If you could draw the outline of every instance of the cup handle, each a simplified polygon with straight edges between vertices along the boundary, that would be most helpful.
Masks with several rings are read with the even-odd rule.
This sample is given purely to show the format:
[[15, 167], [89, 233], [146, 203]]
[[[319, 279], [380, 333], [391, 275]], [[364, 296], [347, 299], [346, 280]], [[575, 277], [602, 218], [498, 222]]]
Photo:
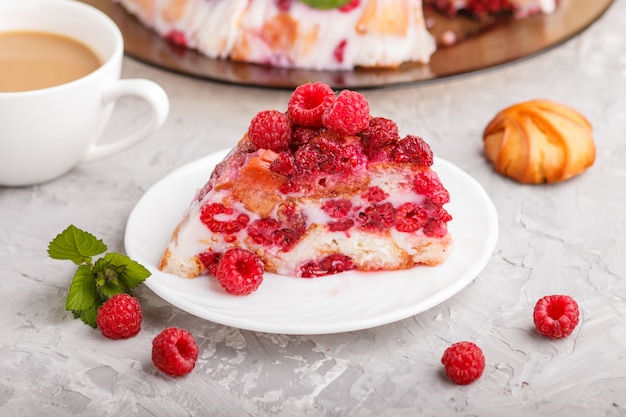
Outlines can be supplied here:
[[145, 139], [161, 127], [168, 115], [169, 111], [169, 100], [164, 90], [157, 83], [144, 79], [124, 79], [118, 81], [113, 84], [104, 92], [102, 100], [104, 105], [115, 101], [124, 96], [136, 96], [141, 98], [147, 102], [151, 109], [152, 115], [149, 121], [139, 130], [122, 139], [102, 145], [93, 144], [83, 159], [86, 162], [114, 154], [127, 149], [137, 144]]

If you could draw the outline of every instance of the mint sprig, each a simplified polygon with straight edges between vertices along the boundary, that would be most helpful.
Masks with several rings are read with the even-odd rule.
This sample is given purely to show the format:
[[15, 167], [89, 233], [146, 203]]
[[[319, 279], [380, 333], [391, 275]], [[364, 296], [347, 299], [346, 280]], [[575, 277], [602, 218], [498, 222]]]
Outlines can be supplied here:
[[[79, 318], [85, 323], [95, 328], [97, 310], [104, 302], [117, 293], [129, 293], [152, 274], [147, 269], [127, 256], [118, 253], [110, 252], [105, 254], [108, 248], [104, 243], [93, 235], [74, 226], [70, 225], [50, 242], [48, 248], [48, 254], [52, 259], [63, 260], [69, 260], [78, 265], [67, 294], [66, 303], [66, 309], [72, 312], [75, 318]], [[94, 261], [94, 256], [103, 255]]]
[[352, 0], [299, 0], [302, 2], [314, 8], [325, 10], [333, 9], [341, 7], [348, 4]]

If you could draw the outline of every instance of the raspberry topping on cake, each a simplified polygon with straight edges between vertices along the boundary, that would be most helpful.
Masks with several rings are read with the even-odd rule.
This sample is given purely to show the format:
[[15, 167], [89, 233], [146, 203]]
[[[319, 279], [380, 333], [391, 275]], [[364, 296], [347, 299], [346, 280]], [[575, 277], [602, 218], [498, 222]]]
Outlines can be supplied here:
[[216, 276], [228, 293], [242, 295], [256, 290], [262, 280], [263, 271], [298, 277], [312, 278], [353, 270], [370, 271], [404, 269], [420, 265], [436, 265], [446, 260], [452, 241], [446, 225], [453, 218], [444, 207], [450, 200], [450, 195], [433, 169], [433, 152], [425, 140], [415, 135], [400, 136], [398, 127], [391, 119], [370, 116], [369, 103], [362, 94], [347, 90], [336, 94], [326, 85], [318, 82], [297, 87], [289, 101], [286, 113], [275, 110], [263, 111], [253, 118], [248, 132], [214, 170], [207, 183], [197, 194], [174, 233], [160, 264], [163, 271], [186, 277], [208, 274]]
[[363, 95], [357, 92], [347, 90], [343, 90], [325, 111], [322, 117], [322, 123], [328, 130], [336, 132], [341, 135], [355, 135], [364, 129], [369, 123], [370, 116], [369, 111], [369, 104]]
[[288, 104], [288, 114], [295, 123], [300, 126], [311, 127], [318, 127], [322, 126], [322, 116], [327, 107], [334, 101], [335, 97], [333, 90], [327, 85], [321, 82], [317, 82], [313, 84], [305, 84], [300, 86], [295, 89]]
[[253, 145], [259, 148], [265, 148], [277, 152], [279, 152], [287, 149], [291, 142], [291, 124], [290, 120], [286, 115], [275, 110], [266, 110], [258, 113], [252, 120], [248, 132], [248, 136]]

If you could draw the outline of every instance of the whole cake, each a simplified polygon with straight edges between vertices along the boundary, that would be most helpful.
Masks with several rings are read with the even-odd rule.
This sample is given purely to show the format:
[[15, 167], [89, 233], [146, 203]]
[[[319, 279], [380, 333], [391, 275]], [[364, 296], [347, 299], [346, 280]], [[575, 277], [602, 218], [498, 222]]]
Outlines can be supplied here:
[[[436, 42], [429, 32], [424, 18], [422, 0], [158, 0], [114, 0], [121, 4], [144, 24], [174, 43], [193, 49], [210, 58], [218, 58], [280, 67], [322, 70], [351, 70], [357, 67], [393, 68], [410, 61], [427, 63], [436, 48]], [[557, 0], [476, 0], [472, 1], [444, 0], [424, 0], [449, 13], [467, 10], [475, 15], [504, 12], [513, 13], [517, 17], [525, 17], [537, 11], [551, 12]]]
[[426, 29], [421, 6], [421, 0], [385, 0], [353, 1], [341, 7], [326, 9], [317, 8], [297, 0], [118, 0], [124, 7], [139, 18], [143, 23], [171, 41], [197, 50], [209, 58], [224, 58], [279, 67], [295, 67], [322, 70], [352, 69], [356, 66], [373, 67], [394, 67], [406, 61], [418, 61], [427, 62], [435, 47], [435, 42]]
[[218, 274], [224, 255], [234, 248], [253, 254], [265, 271], [297, 277], [316, 277], [353, 269], [365, 271], [406, 269], [420, 264], [437, 265], [446, 259], [453, 241], [446, 227], [452, 216], [443, 207], [451, 198], [433, 169], [433, 151], [421, 137], [410, 135], [401, 138], [396, 124], [390, 119], [370, 116], [369, 106], [363, 95], [349, 90], [336, 94], [324, 83], [300, 85], [293, 93], [285, 112], [270, 110], [260, 112], [252, 119], [248, 131], [222, 162], [216, 166], [206, 184], [198, 192], [175, 230], [160, 263], [160, 270], [184, 277], [194, 277], [207, 273]]

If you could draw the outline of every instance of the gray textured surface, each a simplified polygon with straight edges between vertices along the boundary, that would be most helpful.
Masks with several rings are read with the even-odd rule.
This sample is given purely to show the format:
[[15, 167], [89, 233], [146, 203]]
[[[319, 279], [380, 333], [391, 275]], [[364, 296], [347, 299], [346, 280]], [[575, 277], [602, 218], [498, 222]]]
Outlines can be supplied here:
[[[47, 243], [70, 222], [95, 234], [116, 251], [122, 251], [126, 217], [146, 189], [175, 168], [211, 152], [234, 145], [256, 112], [268, 108], [284, 109], [290, 93], [215, 84], [160, 71], [129, 59], [125, 61], [124, 77], [148, 77], [162, 84], [171, 98], [171, 114], [164, 128], [155, 136], [134, 149], [107, 160], [86, 164], [55, 182], [23, 189], [0, 188], [0, 411], [3, 416], [93, 416], [116, 415], [165, 416], [503, 416], [626, 416], [626, 95], [626, 45], [623, 41], [626, 2], [618, 0], [605, 16], [582, 35], [548, 53], [508, 67], [457, 80], [421, 87], [366, 92], [374, 114], [394, 118], [403, 134], [416, 133], [428, 139], [437, 155], [458, 165], [484, 185], [499, 213], [500, 239], [492, 259], [476, 280], [453, 298], [428, 311], [396, 323], [352, 333], [315, 336], [285, 336], [242, 331], [198, 319], [164, 302], [144, 286], [138, 293], [146, 318], [140, 335], [125, 341], [109, 341], [63, 311], [65, 296], [73, 270], [71, 265], [46, 258]], [[497, 111], [513, 103], [542, 96], [575, 107], [592, 122], [598, 150], [595, 165], [576, 179], [552, 186], [523, 186], [495, 174], [481, 153], [481, 131]], [[183, 326], [194, 334], [202, 350], [195, 370], [183, 379], [170, 379], [157, 372], [150, 360], [151, 339], [169, 325]], [[539, 296], [565, 292], [577, 298], [582, 312], [582, 322], [571, 337], [556, 342], [538, 336], [532, 326], [532, 307]], [[444, 379], [439, 357], [450, 343], [469, 339], [481, 345], [488, 361], [483, 378], [469, 386], [459, 387]], [[112, 138], [144, 120], [145, 110], [140, 103], [125, 99], [117, 109], [107, 135]]]

